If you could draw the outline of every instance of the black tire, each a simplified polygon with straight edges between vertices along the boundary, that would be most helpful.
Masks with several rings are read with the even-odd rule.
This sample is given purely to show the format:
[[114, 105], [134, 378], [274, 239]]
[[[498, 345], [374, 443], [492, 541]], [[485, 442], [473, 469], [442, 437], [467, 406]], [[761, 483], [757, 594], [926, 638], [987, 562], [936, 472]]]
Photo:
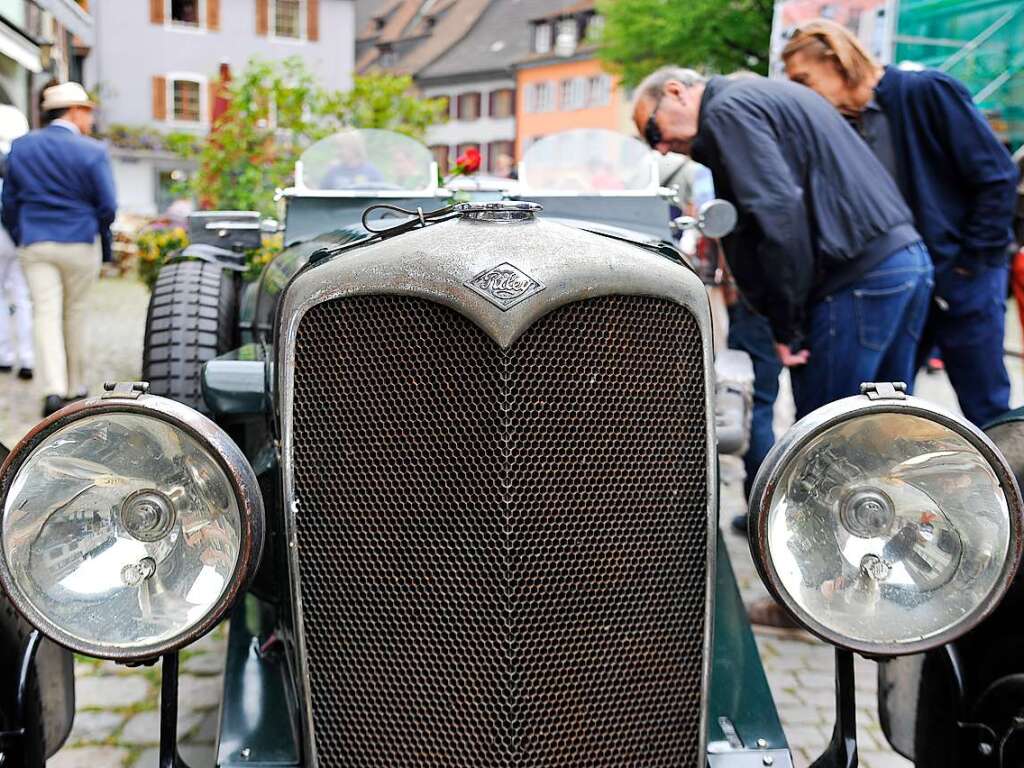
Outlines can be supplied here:
[[[0, 728], [5, 730], [13, 727], [22, 648], [25, 639], [33, 629], [17, 613], [6, 597], [0, 596], [0, 655], [5, 661], [0, 667]], [[3, 768], [45, 768], [45, 738], [42, 702], [37, 679], [33, 671], [29, 678], [28, 693], [25, 710], [25, 722], [20, 724], [26, 729], [21, 750], [4, 752]]]
[[142, 375], [150, 384], [150, 392], [181, 402], [205, 414], [209, 414], [201, 389], [202, 366], [206, 362], [236, 347], [238, 290], [236, 273], [214, 264], [200, 261], [182, 261], [165, 266], [159, 273], [149, 304], [145, 332]]

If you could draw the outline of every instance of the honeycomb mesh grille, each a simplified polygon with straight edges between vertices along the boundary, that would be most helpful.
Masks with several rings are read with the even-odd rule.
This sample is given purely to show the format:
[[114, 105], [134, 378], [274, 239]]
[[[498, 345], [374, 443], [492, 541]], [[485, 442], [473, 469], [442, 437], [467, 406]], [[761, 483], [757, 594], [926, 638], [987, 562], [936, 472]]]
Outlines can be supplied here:
[[510, 766], [697, 766], [699, 753], [707, 551], [706, 415], [701, 336], [693, 314], [673, 302], [649, 297], [609, 296], [566, 305], [536, 323], [506, 351], [470, 322], [446, 307], [418, 298], [382, 295], [330, 300], [310, 309], [299, 326], [294, 373], [293, 450], [302, 605], [316, 748], [321, 766]]

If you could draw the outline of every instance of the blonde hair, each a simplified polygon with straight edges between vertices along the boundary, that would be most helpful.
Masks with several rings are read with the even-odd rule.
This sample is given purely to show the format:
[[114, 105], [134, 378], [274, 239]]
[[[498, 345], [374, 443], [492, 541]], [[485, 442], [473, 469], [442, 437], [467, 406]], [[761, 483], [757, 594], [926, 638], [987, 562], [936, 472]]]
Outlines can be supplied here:
[[816, 60], [832, 60], [848, 85], [855, 87], [870, 79], [881, 67], [880, 63], [847, 28], [835, 22], [824, 19], [816, 19], [798, 26], [781, 53], [784, 62], [797, 52], [803, 52], [811, 56]]

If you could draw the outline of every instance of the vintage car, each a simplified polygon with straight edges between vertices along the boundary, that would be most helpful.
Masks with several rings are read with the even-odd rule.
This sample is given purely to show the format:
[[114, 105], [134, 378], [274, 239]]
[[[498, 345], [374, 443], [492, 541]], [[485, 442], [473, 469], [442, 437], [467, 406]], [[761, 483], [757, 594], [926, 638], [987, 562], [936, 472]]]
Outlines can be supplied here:
[[[148, 313], [143, 382], [110, 383], [99, 397], [70, 405], [29, 431], [0, 467], [0, 579], [7, 596], [0, 640], [9, 659], [0, 693], [3, 768], [40, 768], [66, 737], [74, 714], [70, 651], [131, 665], [161, 663], [161, 768], [182, 766], [176, 744], [178, 652], [225, 620], [230, 624], [219, 732], [217, 766], [574, 766], [706, 766], [717, 768], [793, 764], [719, 531], [715, 362], [708, 292], [671, 243], [669, 201], [646, 147], [614, 133], [548, 137], [526, 153], [515, 190], [476, 190], [475, 200], [448, 202], [425, 147], [391, 134], [358, 131], [309, 148], [283, 198], [286, 247], [253, 284], [240, 286], [241, 255], [263, 228], [257, 213], [213, 212], [193, 219], [193, 244], [157, 280]], [[990, 615], [1009, 587], [1021, 553], [1022, 503], [1013, 471], [992, 440], [963, 420], [906, 395], [900, 385], [877, 383], [800, 421], [780, 442], [760, 473], [751, 506], [751, 549], [766, 584], [803, 626], [836, 647], [836, 731], [818, 766], [857, 765], [852, 653], [885, 660], [947, 646]], [[916, 692], [894, 676], [885, 694], [893, 732], [916, 711]], [[677, 224], [724, 236], [736, 213], [717, 203]]]

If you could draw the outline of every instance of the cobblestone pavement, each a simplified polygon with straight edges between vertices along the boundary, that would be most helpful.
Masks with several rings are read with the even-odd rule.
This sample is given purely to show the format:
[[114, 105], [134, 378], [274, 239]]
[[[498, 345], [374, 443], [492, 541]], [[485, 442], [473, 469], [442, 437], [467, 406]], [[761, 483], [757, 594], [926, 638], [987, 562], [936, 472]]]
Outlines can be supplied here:
[[[808, 766], [825, 748], [831, 735], [835, 709], [832, 647], [801, 631], [780, 631], [764, 632], [755, 627], [755, 636], [765, 670], [797, 768]], [[912, 764], [892, 751], [881, 730], [876, 712], [876, 664], [857, 657], [855, 664], [858, 733], [860, 764], [863, 768], [910, 768]], [[728, 519], [743, 508], [742, 465], [732, 465], [731, 457], [724, 457], [721, 527], [744, 602], [748, 604], [768, 594], [754, 568], [746, 538], [728, 529]]]
[[[150, 768], [157, 765], [159, 667], [135, 670], [82, 658], [76, 661], [77, 717], [69, 742], [48, 763], [49, 768]], [[832, 649], [802, 632], [756, 635], [766, 672], [798, 767], [808, 765], [828, 742], [834, 715]], [[90, 318], [89, 376], [94, 393], [104, 380], [138, 377], [147, 293], [132, 281], [105, 279], [93, 291]], [[194, 768], [213, 766], [222, 665], [226, 639], [223, 626], [182, 653], [180, 732], [182, 736], [182, 753]], [[879, 726], [875, 706], [875, 664], [859, 658], [856, 663], [858, 728], [863, 766], [870, 768], [910, 767], [910, 763], [890, 751]], [[728, 521], [743, 509], [739, 463], [728, 459], [723, 462], [722, 522], [724, 534], [745, 602], [766, 594], [753, 568], [745, 540], [728, 530]], [[0, 376], [0, 439], [10, 446], [37, 420], [43, 394], [30, 383]], [[950, 387], [941, 374], [920, 378], [917, 393], [954, 408]], [[1014, 404], [1022, 402], [1021, 360], [1007, 358], [1014, 376]], [[1020, 335], [1015, 317], [1010, 316], [1008, 346], [1020, 349]], [[782, 405], [777, 415], [777, 430], [784, 429], [791, 416]]]
[[[102, 279], [91, 293], [87, 325], [87, 379], [92, 395], [101, 392], [103, 381], [138, 379], [141, 369], [141, 354], [148, 294], [146, 288], [134, 279]], [[46, 394], [39, 387], [38, 381], [20, 381], [13, 375], [0, 376], [0, 441], [10, 447], [32, 426], [40, 420], [43, 399]]]

